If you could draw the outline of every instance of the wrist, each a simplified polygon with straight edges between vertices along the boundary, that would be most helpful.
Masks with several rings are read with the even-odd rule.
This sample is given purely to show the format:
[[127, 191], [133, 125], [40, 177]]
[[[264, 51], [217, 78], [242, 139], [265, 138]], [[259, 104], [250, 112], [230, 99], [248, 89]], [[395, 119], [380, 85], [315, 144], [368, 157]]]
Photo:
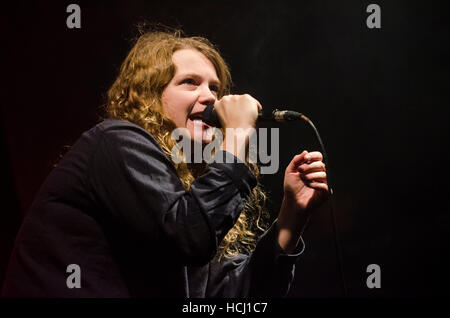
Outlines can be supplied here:
[[302, 214], [303, 213], [307, 213], [307, 210], [303, 209], [298, 203], [295, 197], [285, 193], [285, 194], [283, 197], [282, 204], [282, 208], [292, 211], [296, 213]]
[[295, 202], [295, 201], [284, 195], [278, 218], [278, 223], [280, 227], [284, 228], [289, 229], [295, 232], [301, 232], [306, 222], [309, 212], [299, 207]]
[[290, 253], [297, 247], [299, 240], [300, 242], [301, 235], [306, 224], [308, 216], [306, 212], [301, 210], [296, 204], [292, 203], [288, 198], [284, 197], [280, 211], [277, 221], [278, 241], [279, 245], [285, 252]]

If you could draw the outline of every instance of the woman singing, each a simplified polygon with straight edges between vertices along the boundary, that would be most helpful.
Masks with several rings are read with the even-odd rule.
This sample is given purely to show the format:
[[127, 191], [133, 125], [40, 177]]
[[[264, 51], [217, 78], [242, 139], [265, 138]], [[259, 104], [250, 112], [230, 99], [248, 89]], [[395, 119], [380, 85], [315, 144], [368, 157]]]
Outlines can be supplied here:
[[[123, 63], [118, 76], [109, 91], [105, 119], [83, 134], [47, 177], [24, 220], [16, 239], [2, 293], [5, 297], [219, 297], [286, 296], [294, 277], [294, 266], [304, 247], [301, 234], [309, 214], [327, 199], [327, 179], [321, 153], [304, 151], [294, 157], [285, 170], [283, 199], [277, 219], [269, 226], [263, 227], [265, 195], [258, 183], [258, 167], [248, 162], [246, 153], [251, 131], [255, 126], [260, 103], [249, 95], [229, 95], [231, 77], [226, 63], [212, 44], [202, 37], [183, 37], [180, 32], [148, 32], [140, 36]], [[171, 137], [175, 128], [186, 128], [193, 143], [208, 145], [213, 139], [213, 129], [201, 120], [202, 111], [210, 104], [214, 106], [226, 135], [215, 157], [223, 158], [222, 162], [202, 163], [174, 162], [171, 153], [177, 141]], [[245, 140], [229, 147], [229, 141]]]

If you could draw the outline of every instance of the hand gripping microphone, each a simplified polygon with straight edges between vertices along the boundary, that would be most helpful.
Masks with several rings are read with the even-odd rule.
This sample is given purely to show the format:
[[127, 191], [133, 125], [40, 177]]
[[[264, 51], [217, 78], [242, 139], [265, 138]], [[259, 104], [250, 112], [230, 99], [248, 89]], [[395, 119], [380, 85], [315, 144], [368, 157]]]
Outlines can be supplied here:
[[[270, 113], [266, 113], [261, 111], [259, 111], [257, 122], [285, 122], [299, 120], [304, 119], [305, 116], [301, 113], [293, 111], [287, 110], [278, 110], [276, 109]], [[202, 121], [207, 124], [218, 128], [222, 127], [220, 122], [216, 113], [213, 105], [208, 105], [203, 112]]]

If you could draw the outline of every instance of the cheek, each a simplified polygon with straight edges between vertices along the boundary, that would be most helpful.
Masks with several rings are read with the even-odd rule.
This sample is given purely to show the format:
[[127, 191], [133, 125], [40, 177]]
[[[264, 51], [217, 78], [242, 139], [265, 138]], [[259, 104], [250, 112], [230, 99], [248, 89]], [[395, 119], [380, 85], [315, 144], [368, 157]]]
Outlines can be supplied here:
[[183, 97], [182, 94], [177, 94], [172, 92], [168, 92], [163, 94], [162, 98], [163, 108], [165, 115], [175, 122], [178, 127], [180, 126], [184, 127], [186, 123], [187, 118], [189, 109], [189, 105], [187, 102], [186, 98]]
[[192, 121], [191, 120], [187, 120], [186, 127], [189, 131], [191, 133], [191, 137], [193, 135], [194, 127], [194, 125]]

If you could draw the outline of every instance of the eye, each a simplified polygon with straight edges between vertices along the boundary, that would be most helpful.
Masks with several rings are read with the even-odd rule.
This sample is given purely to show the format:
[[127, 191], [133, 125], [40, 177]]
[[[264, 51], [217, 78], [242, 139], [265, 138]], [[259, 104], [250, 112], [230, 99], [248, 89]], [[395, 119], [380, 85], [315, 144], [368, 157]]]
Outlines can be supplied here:
[[213, 86], [210, 86], [210, 90], [215, 92], [218, 93], [219, 89], [219, 87], [215, 85], [211, 85]]
[[182, 84], [195, 85], [196, 85], [196, 83], [194, 79], [190, 78], [187, 78], [183, 80], [182, 83]]

